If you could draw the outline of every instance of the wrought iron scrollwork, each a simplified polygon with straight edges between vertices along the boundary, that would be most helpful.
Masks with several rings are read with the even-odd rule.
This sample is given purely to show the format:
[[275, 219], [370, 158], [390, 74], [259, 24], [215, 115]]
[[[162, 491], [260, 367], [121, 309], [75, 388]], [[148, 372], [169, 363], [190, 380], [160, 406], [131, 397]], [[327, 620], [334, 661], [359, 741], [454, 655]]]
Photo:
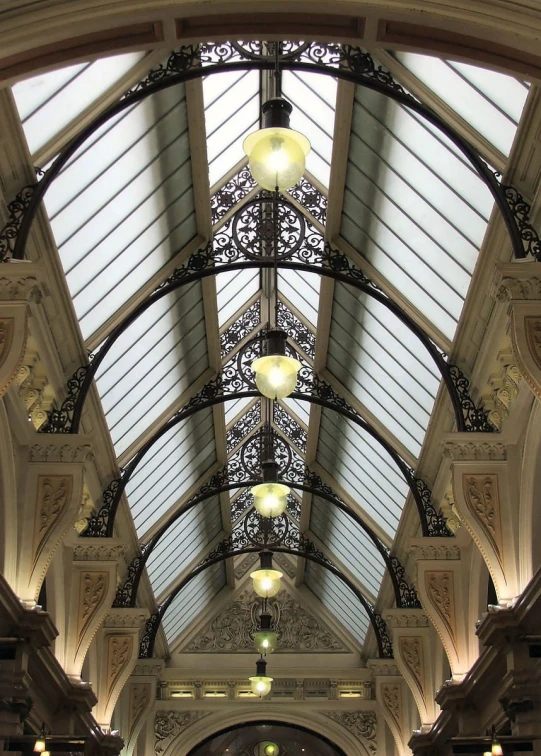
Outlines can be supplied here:
[[390, 559], [391, 565], [398, 584], [401, 598], [401, 607], [406, 608], [420, 608], [421, 605], [414, 587], [408, 583], [405, 577], [405, 569], [397, 557], [391, 554]]
[[152, 656], [155, 639], [157, 633], [162, 619], [161, 607], [158, 607], [158, 610], [152, 614], [145, 624], [143, 633], [140, 641], [139, 652], [139, 658], [149, 658]]
[[415, 477], [412, 469], [411, 475], [423, 504], [428, 527], [428, 536], [435, 537], [452, 537], [453, 533], [447, 528], [445, 517], [441, 513], [436, 510], [432, 501], [431, 491], [422, 479]]
[[117, 498], [121, 482], [121, 477], [111, 481], [103, 493], [102, 498], [102, 505], [97, 513], [90, 517], [87, 529], [79, 536], [85, 538], [94, 537], [107, 537], [109, 529], [109, 522], [112, 509]]
[[14, 199], [7, 204], [8, 216], [7, 221], [0, 233], [0, 262], [6, 262], [11, 259], [14, 251], [15, 244], [23, 217], [29, 205], [37, 185], [24, 186], [17, 194]]
[[525, 254], [533, 256], [536, 260], [541, 261], [541, 240], [538, 233], [532, 224], [530, 218], [531, 206], [518, 191], [514, 186], [503, 186], [507, 203], [512, 213], [520, 233], [524, 248]]
[[160, 64], [156, 67], [150, 70], [146, 77], [141, 80], [132, 88], [126, 91], [123, 97], [125, 98], [135, 93], [145, 89], [165, 79], [184, 71], [199, 67], [201, 64], [200, 49], [198, 45], [192, 45], [188, 46], [182, 46], [177, 50], [172, 52], [164, 64]]
[[312, 359], [315, 357], [315, 350], [316, 336], [300, 319], [296, 317], [282, 301], [278, 299], [277, 310], [277, 325], [284, 330], [291, 339], [304, 351], [306, 355]]
[[257, 184], [253, 178], [252, 173], [246, 164], [230, 179], [211, 196], [211, 213], [213, 226], [217, 223], [252, 191], [256, 188]]
[[288, 193], [317, 221], [324, 226], [326, 222], [328, 207], [328, 198], [305, 177], [303, 176], [297, 185], [288, 190]]
[[381, 657], [390, 659], [394, 658], [393, 646], [388, 631], [386, 623], [382, 616], [375, 611], [374, 607], [372, 607], [374, 622], [378, 631], [381, 653]]
[[233, 217], [231, 228], [231, 234], [234, 244], [246, 258], [256, 260], [270, 257], [269, 250], [272, 249], [277, 260], [285, 260], [294, 256], [303, 245], [306, 237], [307, 224], [301, 211], [283, 196], [261, 191], [253, 198], [240, 207]]
[[306, 451], [307, 439], [307, 431], [296, 422], [291, 416], [278, 402], [274, 402], [273, 411], [273, 422], [280, 431], [285, 434], [290, 441], [303, 453]]
[[59, 409], [52, 410], [49, 416], [48, 422], [38, 430], [42, 433], [67, 434], [72, 432], [73, 415], [83, 386], [85, 382], [90, 365], [79, 367], [67, 382], [67, 396], [62, 403]]
[[250, 491], [246, 489], [239, 494], [231, 503], [231, 521], [234, 523], [253, 505], [253, 497]]
[[140, 578], [143, 564], [144, 546], [141, 555], [135, 557], [129, 565], [125, 581], [118, 586], [115, 598], [112, 604], [113, 608], [128, 608], [134, 605], [132, 598]]
[[290, 516], [291, 517], [298, 522], [300, 521], [301, 511], [302, 506], [301, 502], [297, 498], [297, 497], [290, 493], [287, 497], [287, 511]]
[[245, 437], [259, 425], [261, 421], [261, 402], [258, 401], [248, 409], [246, 413], [240, 417], [238, 421], [226, 432], [226, 447], [228, 454], [239, 445]]
[[476, 407], [469, 393], [470, 383], [462, 371], [455, 365], [448, 365], [448, 372], [455, 387], [459, 399], [463, 414], [466, 431], [475, 432], [496, 432], [497, 429], [491, 425], [484, 409]]
[[230, 353], [243, 339], [254, 331], [261, 324], [261, 304], [259, 299], [246, 310], [222, 333], [220, 338], [221, 356], [222, 360], [226, 358]]

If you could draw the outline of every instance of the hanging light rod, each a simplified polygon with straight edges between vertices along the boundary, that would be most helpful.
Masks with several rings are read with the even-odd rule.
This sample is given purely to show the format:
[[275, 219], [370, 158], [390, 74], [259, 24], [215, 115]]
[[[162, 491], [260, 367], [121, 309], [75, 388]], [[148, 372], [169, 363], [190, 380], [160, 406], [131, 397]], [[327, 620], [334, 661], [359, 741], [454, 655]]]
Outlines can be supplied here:
[[243, 148], [249, 159], [249, 165], [253, 178], [261, 187], [270, 191], [284, 191], [295, 185], [305, 172], [305, 159], [311, 148], [309, 140], [302, 134], [290, 128], [290, 117], [293, 109], [291, 104], [282, 97], [275, 97], [266, 101], [262, 107], [262, 116], [263, 128], [247, 136], [243, 143]]
[[286, 356], [286, 346], [287, 336], [286, 332], [279, 328], [270, 328], [265, 335], [265, 341], [262, 346], [265, 355], [254, 360], [250, 366], [256, 375], [256, 385], [261, 394], [270, 399], [282, 399], [288, 396], [294, 391], [297, 380], [297, 375], [302, 365], [299, 360]]

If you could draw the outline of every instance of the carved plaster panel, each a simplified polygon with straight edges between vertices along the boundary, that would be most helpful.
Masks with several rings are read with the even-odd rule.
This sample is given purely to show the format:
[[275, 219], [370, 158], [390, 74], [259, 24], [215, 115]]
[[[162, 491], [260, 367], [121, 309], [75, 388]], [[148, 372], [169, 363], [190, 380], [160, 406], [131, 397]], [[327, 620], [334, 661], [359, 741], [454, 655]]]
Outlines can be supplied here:
[[400, 683], [382, 683], [380, 687], [381, 695], [381, 704], [386, 709], [398, 732], [401, 737], [402, 729], [402, 689]]
[[462, 483], [465, 502], [469, 510], [480, 525], [488, 540], [492, 546], [501, 565], [503, 553], [502, 546], [502, 535], [500, 509], [500, 501], [498, 485], [498, 476], [494, 474], [473, 475], [465, 473], [462, 478]]
[[0, 303], [0, 397], [4, 394], [17, 375], [24, 358], [28, 335], [26, 306], [20, 303], [8, 304]]
[[[272, 626], [278, 631], [278, 643], [277, 652], [349, 652], [341, 641], [318, 619], [283, 588], [279, 594], [268, 602], [268, 610], [272, 616]], [[253, 653], [253, 634], [257, 632], [261, 610], [261, 600], [251, 589], [244, 591], [202, 630], [183, 650], [187, 652], [240, 652]]]
[[286, 555], [278, 551], [273, 557], [274, 560], [279, 567], [291, 578], [295, 577], [296, 573], [295, 566], [291, 562]]
[[92, 620], [102, 605], [108, 592], [110, 577], [109, 572], [103, 571], [81, 571], [80, 575], [78, 617], [77, 628], [77, 646], [79, 646], [86, 631]]
[[412, 610], [404, 612], [400, 615], [400, 610], [395, 609], [388, 613], [384, 612], [384, 617], [388, 626], [392, 628], [404, 628], [429, 627], [429, 618], [419, 610]]
[[106, 616], [104, 626], [108, 628], [140, 628], [148, 617], [148, 610], [128, 609], [119, 609], [117, 610], [111, 609]]
[[414, 681], [423, 700], [425, 699], [425, 682], [424, 678], [425, 672], [425, 668], [423, 646], [423, 638], [415, 636], [403, 636], [399, 638], [399, 651], [402, 659], [407, 668], [410, 672]]
[[129, 709], [128, 718], [128, 740], [130, 740], [138, 724], [140, 719], [151, 700], [153, 685], [151, 682], [145, 682], [141, 683], [132, 683], [130, 687]]
[[33, 552], [33, 565], [38, 560], [46, 540], [54, 526], [70, 502], [73, 488], [73, 475], [48, 475], [46, 476], [38, 476], [34, 529]]
[[507, 459], [507, 449], [505, 445], [497, 442], [491, 442], [481, 441], [476, 443], [470, 440], [464, 440], [457, 438], [458, 434], [449, 434], [445, 442], [443, 452], [445, 456], [449, 456], [456, 461], [498, 461]]
[[541, 317], [528, 316], [524, 318], [524, 324], [526, 336], [526, 340], [533, 360], [538, 369], [541, 370]]
[[343, 712], [337, 711], [322, 711], [320, 713], [339, 723], [355, 736], [358, 740], [367, 741], [366, 745], [372, 753], [376, 753], [377, 749], [376, 741], [377, 727], [377, 717], [375, 711], [347, 711]]
[[426, 571], [424, 576], [425, 580], [425, 586], [429, 600], [445, 626], [453, 643], [456, 648], [456, 621], [454, 597], [454, 575], [452, 571], [440, 570]]
[[35, 301], [39, 301], [41, 297], [41, 293], [39, 289], [37, 277], [33, 276], [28, 276], [20, 277], [16, 276], [12, 278], [2, 276], [0, 279], [0, 300], [18, 301], [31, 299]]
[[443, 541], [436, 538], [426, 538], [422, 538], [412, 539], [411, 548], [414, 554], [416, 560], [459, 560], [461, 556], [459, 547], [453, 543], [453, 540], [448, 538]]
[[168, 711], [164, 712], [157, 712], [154, 723], [155, 745], [155, 753], [160, 754], [164, 753], [173, 740], [182, 732], [199, 720], [211, 713], [210, 711], [193, 711], [187, 712]]
[[14, 326], [14, 318], [0, 318], [0, 369], [1, 369], [7, 358], [11, 349], [13, 340]]
[[92, 542], [94, 539], [79, 539], [74, 547], [73, 556], [74, 561], [117, 561], [124, 553], [125, 547], [115, 539], [95, 539], [97, 542]]
[[130, 662], [132, 656], [134, 640], [133, 635], [109, 635], [107, 638], [107, 660], [106, 697], [107, 701], [111, 695], [115, 685]]
[[234, 574], [236, 579], [241, 579], [252, 566], [257, 562], [259, 558], [257, 553], [249, 553], [243, 558], [239, 561], [234, 570]]

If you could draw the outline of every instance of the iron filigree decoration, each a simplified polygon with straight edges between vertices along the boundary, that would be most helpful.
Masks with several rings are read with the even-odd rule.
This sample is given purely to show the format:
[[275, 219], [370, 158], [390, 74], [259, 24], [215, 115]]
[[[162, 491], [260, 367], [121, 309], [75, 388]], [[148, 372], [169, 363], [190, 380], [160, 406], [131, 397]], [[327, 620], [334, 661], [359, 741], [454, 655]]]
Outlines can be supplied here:
[[315, 349], [316, 337], [315, 333], [306, 326], [299, 318], [295, 316], [287, 306], [279, 299], [277, 305], [277, 325], [284, 330], [287, 334], [305, 353], [312, 361], [315, 357]]
[[275, 425], [301, 452], [305, 453], [307, 442], [307, 431], [301, 426], [294, 419], [278, 402], [274, 402], [273, 407], [273, 421]]
[[231, 509], [230, 514], [232, 523], [236, 523], [239, 518], [253, 505], [253, 497], [249, 489], [245, 489], [231, 501]]
[[473, 401], [469, 393], [470, 383], [462, 371], [457, 366], [448, 364], [448, 373], [455, 387], [461, 406], [465, 424], [465, 430], [472, 432], [497, 432], [496, 428], [492, 426], [488, 419], [488, 415], [482, 407], [477, 407]]
[[530, 221], [531, 206], [518, 191], [514, 186], [503, 186], [505, 193], [505, 197], [517, 224], [524, 247], [525, 253], [534, 257], [537, 261], [541, 261], [541, 240], [536, 230]]
[[288, 194], [293, 198], [318, 222], [325, 227], [328, 208], [328, 198], [318, 189], [304, 176], [295, 186], [288, 190]]
[[216, 224], [229, 213], [251, 192], [258, 186], [254, 179], [248, 166], [249, 165], [245, 165], [231, 178], [211, 196], [211, 209], [212, 225]]
[[249, 434], [260, 424], [262, 416], [261, 413], [261, 403], [259, 400], [247, 410], [234, 424], [226, 433], [226, 447], [228, 454], [234, 450], [243, 440]]
[[223, 361], [244, 338], [255, 332], [255, 330], [261, 323], [261, 304], [259, 298], [246, 310], [221, 334], [220, 339], [221, 357]]
[[7, 221], [0, 233], [0, 262], [5, 262], [11, 260], [15, 249], [15, 244], [17, 240], [18, 234], [25, 212], [29, 206], [32, 198], [35, 191], [36, 185], [29, 185], [22, 188], [17, 194], [14, 200], [8, 203], [7, 208], [8, 214]]

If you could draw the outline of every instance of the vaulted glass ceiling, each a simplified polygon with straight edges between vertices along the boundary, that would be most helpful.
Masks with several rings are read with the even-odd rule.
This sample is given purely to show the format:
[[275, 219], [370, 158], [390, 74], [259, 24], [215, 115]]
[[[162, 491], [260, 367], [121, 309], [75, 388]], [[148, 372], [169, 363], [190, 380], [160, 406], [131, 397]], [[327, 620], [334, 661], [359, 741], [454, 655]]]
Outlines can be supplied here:
[[[261, 104], [269, 92], [270, 78], [253, 70], [207, 76], [191, 87], [175, 86], [142, 100], [101, 126], [68, 163], [47, 195], [46, 208], [84, 341], [92, 351], [98, 350], [112, 329], [184, 262], [187, 246], [197, 237], [214, 241], [215, 249], [233, 245], [231, 214], [258, 191], [246, 167], [242, 142], [258, 125]], [[285, 71], [282, 78], [283, 95], [294, 105], [291, 125], [308, 136], [312, 144], [303, 180], [289, 194], [306, 215], [310, 250], [322, 253], [326, 241], [346, 254], [392, 298], [396, 297], [420, 327], [428, 323], [443, 349], [451, 346], [491, 213], [492, 197], [454, 144], [415, 113], [376, 92], [357, 86], [351, 96], [351, 128], [334, 132], [337, 97], [347, 98], [352, 89], [332, 77]], [[280, 440], [289, 444], [301, 470], [305, 464], [372, 529], [383, 545], [391, 550], [409, 494], [407, 483], [390, 455], [364, 428], [329, 409], [317, 411], [299, 398], [287, 398], [272, 410], [257, 398], [231, 399], [168, 428], [149, 449], [126, 485], [126, 497], [140, 544], [146, 544], [166, 521], [172, 523], [149, 557], [146, 572], [157, 602], [165, 601], [215, 544], [252, 514], [252, 499], [245, 486], [214, 496], [175, 519], [176, 513], [218, 469], [239, 457], [267, 419]], [[273, 292], [271, 278], [254, 269], [228, 272], [181, 288], [159, 299], [132, 323], [98, 368], [96, 383], [115, 454], [123, 467], [224, 364], [233, 365], [238, 349], [266, 323]], [[320, 375], [395, 451], [407, 466], [417, 466], [439, 387], [439, 375], [417, 337], [381, 303], [341, 282], [329, 287], [315, 273], [287, 270], [278, 274], [280, 318], [307, 371], [315, 360]], [[145, 55], [136, 53], [60, 69], [19, 83], [12, 89], [31, 154], [49, 162], [78, 128], [145, 75]], [[506, 161], [529, 89], [522, 81], [464, 64], [401, 52], [390, 57], [408, 91], [432, 104], [443, 101], [455, 117]], [[380, 551], [363, 528], [324, 498], [293, 489], [286, 516], [293, 533], [300, 528], [372, 603], [377, 605], [386, 567]], [[201, 573], [177, 593], [165, 616], [162, 628], [171, 647], [223, 588], [243, 581], [219, 563]], [[319, 565], [298, 563], [305, 583], [320, 603], [362, 647], [370, 620], [349, 587]], [[333, 214], [335, 232], [324, 229], [326, 216]], [[210, 198], [211, 212], [201, 206]]]

